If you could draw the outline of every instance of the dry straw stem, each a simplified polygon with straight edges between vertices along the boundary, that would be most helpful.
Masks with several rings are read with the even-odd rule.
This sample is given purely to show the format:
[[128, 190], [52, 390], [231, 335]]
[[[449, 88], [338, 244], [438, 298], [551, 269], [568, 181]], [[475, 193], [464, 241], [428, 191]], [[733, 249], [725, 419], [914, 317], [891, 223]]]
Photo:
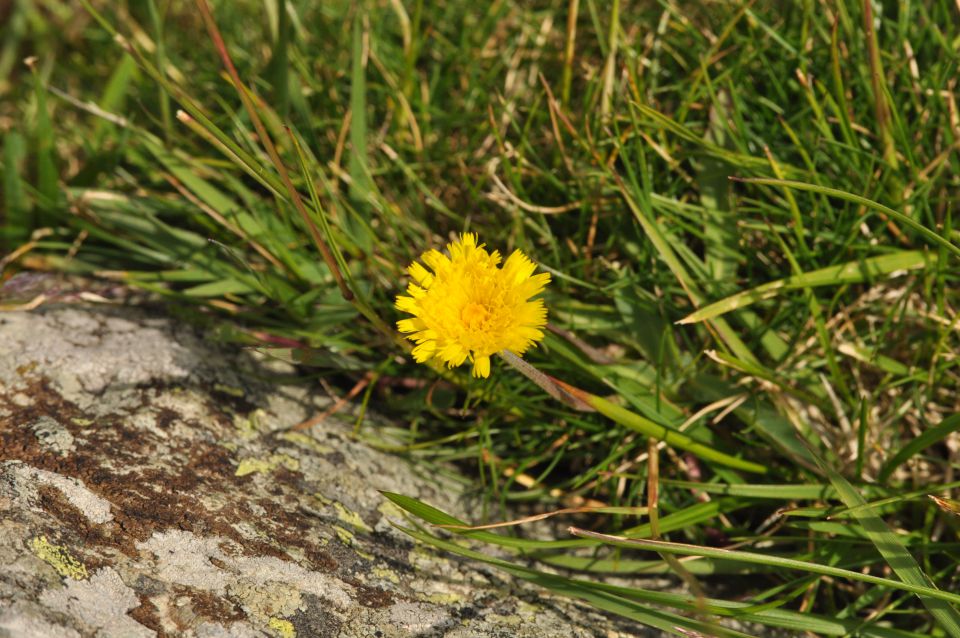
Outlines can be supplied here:
[[640, 516], [648, 514], [649, 510], [647, 507], [634, 507], [586, 506], [584, 507], [570, 507], [512, 520], [474, 526], [451, 524], [440, 524], [435, 527], [460, 531], [472, 531], [492, 529], [515, 526], [548, 519], [560, 515], [585, 514], [613, 514], [633, 516]]
[[544, 373], [512, 352], [505, 350], [498, 353], [501, 358], [512, 367], [516, 369], [546, 392], [553, 398], [576, 410], [589, 412], [595, 411], [584, 398], [588, 393], [572, 387]]

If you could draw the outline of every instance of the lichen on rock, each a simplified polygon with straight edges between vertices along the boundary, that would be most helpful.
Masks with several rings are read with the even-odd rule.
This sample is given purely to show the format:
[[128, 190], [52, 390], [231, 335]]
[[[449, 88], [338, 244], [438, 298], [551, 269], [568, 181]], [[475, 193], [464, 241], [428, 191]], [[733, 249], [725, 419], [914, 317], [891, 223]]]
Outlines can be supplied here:
[[31, 539], [29, 543], [30, 548], [37, 557], [48, 564], [62, 577], [75, 580], [83, 580], [88, 578], [88, 572], [84, 564], [76, 558], [64, 547], [52, 544], [45, 536], [41, 535]]
[[277, 362], [263, 362], [245, 352], [218, 349], [188, 327], [134, 308], [62, 305], [0, 315], [0, 565], [0, 636], [45, 638], [171, 636], [217, 638], [317, 636], [325, 638], [396, 637], [607, 637], [654, 635], [568, 601], [552, 598], [482, 567], [422, 550], [389, 523], [402, 515], [377, 490], [388, 490], [416, 496], [458, 516], [468, 517], [459, 494], [351, 437], [351, 427], [331, 418], [305, 432], [289, 428], [323, 411], [330, 402], [310, 386], [290, 383], [292, 370]]

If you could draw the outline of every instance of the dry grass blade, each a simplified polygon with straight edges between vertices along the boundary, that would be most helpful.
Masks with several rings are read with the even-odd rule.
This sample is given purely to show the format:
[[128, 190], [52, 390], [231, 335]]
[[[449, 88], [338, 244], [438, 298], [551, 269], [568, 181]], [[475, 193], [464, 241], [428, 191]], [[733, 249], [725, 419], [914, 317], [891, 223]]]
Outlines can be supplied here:
[[641, 516], [648, 513], [648, 507], [634, 507], [586, 506], [584, 507], [570, 507], [511, 520], [481, 525], [465, 525], [443, 524], [435, 525], [437, 527], [455, 530], [471, 531], [492, 529], [515, 526], [548, 519], [560, 515], [585, 514], [606, 514], [636, 516]]
[[542, 372], [512, 352], [505, 350], [498, 353], [500, 357], [512, 367], [520, 372], [555, 399], [579, 411], [593, 412], [594, 408], [583, 398], [583, 391], [568, 385]]
[[927, 495], [932, 500], [944, 511], [956, 516], [960, 516], [960, 501], [934, 495]]

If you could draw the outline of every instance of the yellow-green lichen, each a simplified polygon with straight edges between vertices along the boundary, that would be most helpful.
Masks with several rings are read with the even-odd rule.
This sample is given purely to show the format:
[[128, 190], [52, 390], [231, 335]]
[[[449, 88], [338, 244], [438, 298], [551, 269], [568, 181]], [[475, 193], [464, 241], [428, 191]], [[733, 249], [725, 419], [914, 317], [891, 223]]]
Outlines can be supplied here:
[[295, 638], [297, 634], [294, 625], [288, 620], [275, 617], [271, 617], [267, 625], [273, 630], [275, 634], [281, 638]]
[[236, 476], [240, 477], [255, 473], [269, 473], [278, 467], [282, 466], [291, 471], [299, 470], [300, 465], [298, 460], [285, 454], [275, 454], [266, 459], [249, 458], [241, 460], [235, 473]]
[[340, 526], [334, 525], [332, 527], [340, 541], [346, 545], [351, 546], [354, 544], [354, 537], [353, 533]]
[[321, 444], [315, 439], [304, 433], [295, 431], [288, 431], [279, 436], [280, 439], [290, 442], [311, 450], [318, 454], [327, 454], [335, 451], [331, 447]]
[[368, 561], [372, 561], [376, 558], [371, 554], [367, 552], [361, 550], [355, 545], [353, 549], [356, 555]]
[[367, 560], [374, 560], [374, 556], [360, 549], [360, 547], [353, 533], [346, 529], [337, 525], [333, 525], [332, 528], [339, 540], [344, 544], [352, 548], [355, 554]]
[[522, 600], [518, 600], [518, 605], [517, 610], [521, 613], [531, 614], [535, 614], [542, 613], [542, 608], [536, 605], [531, 604]]
[[389, 581], [395, 584], [400, 584], [400, 579], [397, 573], [387, 568], [377, 567], [372, 570], [372, 574], [378, 581]]
[[84, 580], [89, 576], [84, 564], [77, 559], [64, 547], [51, 544], [46, 536], [41, 535], [30, 540], [30, 547], [36, 556], [53, 567], [61, 576], [77, 580]]
[[241, 398], [245, 395], [245, 391], [241, 388], [220, 383], [215, 383], [213, 387], [214, 390], [234, 397]]
[[239, 603], [245, 612], [255, 619], [262, 623], [268, 623], [271, 618], [281, 618], [293, 615], [302, 606], [302, 599], [300, 591], [296, 588], [286, 584], [277, 582], [263, 583], [256, 583], [248, 581], [238, 581], [228, 586], [228, 593], [229, 597]]
[[234, 425], [240, 433], [241, 438], [248, 439], [252, 438], [258, 434], [262, 428], [262, 418], [266, 413], [260, 408], [254, 410], [245, 416], [238, 414], [234, 415]]
[[364, 522], [358, 513], [348, 510], [341, 502], [334, 502], [333, 504], [339, 519], [343, 522], [351, 526], [360, 531], [368, 532], [372, 531]]
[[485, 617], [489, 620], [495, 621], [498, 625], [511, 626], [520, 626], [525, 620], [520, 616], [515, 614], [509, 615], [504, 615], [493, 613]]
[[449, 564], [446, 558], [438, 554], [431, 552], [419, 545], [415, 545], [407, 554], [406, 563], [416, 568], [427, 572], [438, 571], [448, 568]]
[[390, 518], [394, 518], [398, 520], [402, 520], [405, 518], [406, 512], [390, 500], [383, 500], [377, 508], [377, 511], [381, 513], [384, 516]]

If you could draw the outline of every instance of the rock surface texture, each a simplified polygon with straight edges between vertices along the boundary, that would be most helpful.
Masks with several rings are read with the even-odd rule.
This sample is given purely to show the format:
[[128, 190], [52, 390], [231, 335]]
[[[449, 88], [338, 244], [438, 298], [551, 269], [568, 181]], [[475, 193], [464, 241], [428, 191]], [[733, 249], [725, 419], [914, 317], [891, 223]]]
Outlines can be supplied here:
[[292, 370], [261, 362], [244, 352], [224, 352], [203, 341], [193, 329], [130, 307], [60, 305], [25, 313], [0, 314], [0, 636], [43, 638], [185, 636], [202, 638], [270, 636], [367, 637], [605, 637], [652, 635], [522, 585], [480, 566], [447, 558], [417, 546], [388, 523], [403, 516], [377, 493], [380, 488], [416, 496], [455, 514], [467, 516], [457, 497], [398, 458], [377, 452], [350, 437], [350, 428], [332, 419], [302, 433], [288, 428], [322, 411], [327, 401], [307, 386], [277, 380]]

